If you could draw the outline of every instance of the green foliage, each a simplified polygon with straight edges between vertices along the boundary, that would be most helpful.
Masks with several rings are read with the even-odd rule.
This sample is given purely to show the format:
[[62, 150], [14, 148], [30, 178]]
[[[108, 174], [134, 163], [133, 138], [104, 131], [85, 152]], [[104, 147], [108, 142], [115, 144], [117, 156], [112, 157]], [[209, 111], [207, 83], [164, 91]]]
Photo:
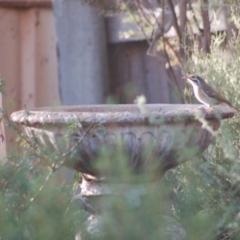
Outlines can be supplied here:
[[[216, 137], [215, 143], [206, 150], [202, 157], [194, 161], [184, 165], [173, 171], [177, 174], [178, 183], [181, 187], [182, 192], [179, 195], [179, 201], [175, 206], [177, 210], [176, 212], [181, 222], [185, 222], [193, 236], [198, 224], [201, 226], [203, 220], [204, 225], [202, 226], [204, 230], [199, 237], [193, 239], [210, 239], [216, 237], [220, 239], [240, 239], [240, 208], [239, 201], [240, 197], [239, 180], [240, 167], [239, 154], [240, 154], [239, 143], [240, 126], [239, 121], [239, 112], [235, 117], [229, 120], [223, 121]], [[235, 106], [239, 108], [240, 91], [239, 79], [240, 71], [239, 67], [240, 61], [240, 51], [239, 36], [234, 35], [231, 41], [226, 48], [221, 47], [225, 36], [217, 36], [212, 38], [211, 54], [205, 54], [200, 50], [196, 50], [186, 63], [184, 67], [184, 74], [198, 74], [206, 79], [209, 84], [213, 86], [226, 96], [232, 103]], [[185, 99], [190, 99], [189, 94]]]
[[0, 167], [0, 239], [8, 240], [13, 239], [17, 239], [21, 240], [26, 239], [74, 239], [74, 235], [75, 231], [74, 226], [74, 215], [73, 206], [70, 201], [71, 199], [71, 189], [70, 187], [57, 184], [55, 178], [48, 178], [49, 171], [47, 170], [33, 165], [32, 160], [26, 157], [24, 158], [18, 155], [9, 159], [7, 163]]

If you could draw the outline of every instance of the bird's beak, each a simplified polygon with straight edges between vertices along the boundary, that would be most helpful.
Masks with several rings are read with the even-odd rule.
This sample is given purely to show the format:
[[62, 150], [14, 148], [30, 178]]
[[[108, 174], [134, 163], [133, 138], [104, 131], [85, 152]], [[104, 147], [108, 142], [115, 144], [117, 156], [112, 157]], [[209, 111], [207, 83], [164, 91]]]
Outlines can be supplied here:
[[191, 76], [183, 76], [182, 78], [187, 80], [190, 79], [188, 80], [193, 80]]

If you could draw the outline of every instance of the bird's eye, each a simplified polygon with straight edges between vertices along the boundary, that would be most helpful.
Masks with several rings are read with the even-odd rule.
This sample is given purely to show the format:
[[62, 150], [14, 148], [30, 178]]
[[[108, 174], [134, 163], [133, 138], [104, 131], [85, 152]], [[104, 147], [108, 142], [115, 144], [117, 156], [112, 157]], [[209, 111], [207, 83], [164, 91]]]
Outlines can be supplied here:
[[188, 80], [192, 80], [190, 81], [198, 85], [200, 84], [200, 81], [198, 77], [193, 75], [188, 77], [190, 79]]

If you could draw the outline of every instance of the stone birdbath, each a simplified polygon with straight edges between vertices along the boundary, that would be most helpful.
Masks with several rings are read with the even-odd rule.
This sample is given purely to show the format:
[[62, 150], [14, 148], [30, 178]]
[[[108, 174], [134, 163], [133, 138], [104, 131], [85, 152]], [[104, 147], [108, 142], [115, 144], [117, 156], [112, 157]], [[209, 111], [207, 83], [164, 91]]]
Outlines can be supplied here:
[[[103, 208], [96, 199], [112, 195], [121, 195], [125, 193], [139, 190], [139, 194], [147, 194], [147, 187], [163, 176], [167, 170], [174, 168], [189, 160], [206, 149], [213, 139], [213, 135], [219, 127], [222, 119], [229, 118], [234, 115], [234, 111], [227, 106], [215, 106], [211, 108], [199, 108], [200, 105], [164, 104], [140, 105], [101, 105], [43, 108], [14, 112], [11, 116], [12, 121], [23, 127], [28, 136], [36, 142], [39, 147], [43, 147], [53, 153], [58, 154], [59, 164], [75, 170], [82, 173], [81, 192], [77, 197], [81, 202], [82, 208], [94, 215], [98, 215]], [[133, 174], [128, 178], [121, 170], [121, 153], [119, 149], [123, 149], [126, 154], [127, 161], [124, 166]], [[106, 162], [98, 156], [109, 150], [111, 160]]]

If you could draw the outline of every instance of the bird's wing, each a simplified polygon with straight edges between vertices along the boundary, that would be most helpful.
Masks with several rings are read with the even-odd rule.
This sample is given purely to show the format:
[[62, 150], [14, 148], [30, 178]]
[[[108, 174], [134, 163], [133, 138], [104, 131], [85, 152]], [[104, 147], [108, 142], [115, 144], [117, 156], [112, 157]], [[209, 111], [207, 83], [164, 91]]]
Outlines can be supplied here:
[[227, 103], [228, 105], [232, 106], [231, 102], [228, 101], [225, 97], [225, 96], [220, 93], [214, 89], [214, 88], [207, 84], [207, 86], [204, 90], [206, 94], [210, 97], [215, 99], [221, 102]]

